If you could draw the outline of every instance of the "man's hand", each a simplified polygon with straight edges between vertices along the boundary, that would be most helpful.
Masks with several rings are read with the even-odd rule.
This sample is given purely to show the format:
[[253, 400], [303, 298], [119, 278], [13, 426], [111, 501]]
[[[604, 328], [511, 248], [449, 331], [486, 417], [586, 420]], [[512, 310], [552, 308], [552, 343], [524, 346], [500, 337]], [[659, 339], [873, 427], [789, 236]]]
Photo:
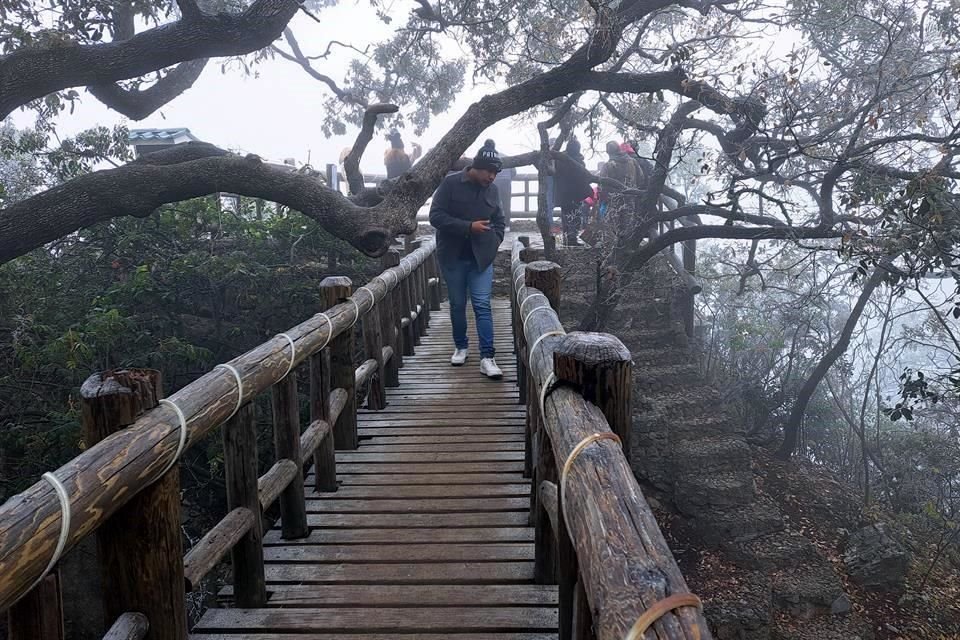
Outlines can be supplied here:
[[483, 233], [490, 230], [489, 220], [478, 220], [472, 222], [470, 229], [471, 233], [476, 234]]

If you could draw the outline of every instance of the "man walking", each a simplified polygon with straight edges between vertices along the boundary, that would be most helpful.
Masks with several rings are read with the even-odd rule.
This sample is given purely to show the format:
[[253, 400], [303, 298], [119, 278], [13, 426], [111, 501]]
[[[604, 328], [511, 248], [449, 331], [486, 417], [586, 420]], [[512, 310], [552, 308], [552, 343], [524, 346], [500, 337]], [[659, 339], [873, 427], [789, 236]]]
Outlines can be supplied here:
[[464, 365], [468, 355], [466, 301], [469, 292], [475, 317], [481, 357], [480, 365], [481, 373], [492, 379], [502, 379], [502, 372], [495, 362], [494, 335], [491, 304], [494, 259], [504, 236], [505, 222], [499, 194], [494, 180], [503, 166], [493, 140], [487, 140], [469, 165], [463, 171], [448, 175], [434, 194], [429, 217], [431, 225], [437, 229], [437, 256], [448, 290], [455, 351], [451, 359], [452, 366]]

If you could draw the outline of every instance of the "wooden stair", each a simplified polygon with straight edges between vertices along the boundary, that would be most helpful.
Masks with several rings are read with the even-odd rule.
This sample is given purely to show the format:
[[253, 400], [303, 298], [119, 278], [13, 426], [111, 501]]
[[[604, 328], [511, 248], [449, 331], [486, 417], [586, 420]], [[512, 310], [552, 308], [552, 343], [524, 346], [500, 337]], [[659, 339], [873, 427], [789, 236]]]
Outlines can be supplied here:
[[388, 390], [388, 407], [381, 411], [359, 411], [360, 449], [336, 452], [339, 490], [328, 494], [313, 493], [313, 477], [306, 478], [309, 537], [297, 540], [282, 540], [279, 527], [265, 534], [264, 551], [269, 602], [264, 609], [210, 608], [193, 630], [192, 640], [331, 640], [338, 637], [354, 640], [441, 640], [556, 640], [558, 631], [557, 586], [533, 583], [534, 532], [528, 525], [530, 483], [522, 477], [525, 412], [518, 400], [511, 336], [509, 301], [494, 300], [496, 343], [505, 377], [500, 383], [480, 376], [475, 329], [469, 308], [471, 355], [467, 365], [455, 369], [448, 364], [453, 345], [447, 308], [432, 316], [430, 329], [413, 357], [405, 358], [400, 387]]

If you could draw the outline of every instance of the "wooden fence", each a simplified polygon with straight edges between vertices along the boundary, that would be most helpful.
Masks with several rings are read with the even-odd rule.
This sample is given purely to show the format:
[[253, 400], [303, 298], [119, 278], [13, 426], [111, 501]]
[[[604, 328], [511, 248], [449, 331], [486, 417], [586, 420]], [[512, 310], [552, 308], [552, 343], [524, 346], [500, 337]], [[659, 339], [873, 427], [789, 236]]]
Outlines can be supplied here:
[[[116, 621], [106, 637], [113, 639], [150, 637], [177, 640], [187, 638], [184, 590], [192, 590], [227, 554], [231, 554], [235, 600], [242, 607], [260, 607], [266, 602], [262, 542], [262, 512], [279, 499], [283, 538], [307, 536], [304, 469], [314, 464], [317, 491], [336, 490], [335, 449], [357, 448], [356, 389], [368, 384], [366, 403], [371, 410], [385, 407], [385, 387], [399, 386], [398, 368], [426, 331], [430, 309], [440, 309], [440, 290], [433, 241], [429, 240], [402, 259], [395, 249], [384, 256], [385, 271], [354, 292], [349, 278], [329, 277], [320, 283], [323, 312], [213, 370], [165, 399], [157, 371], [135, 370], [109, 372], [89, 378], [82, 389], [84, 433], [88, 449], [0, 507], [0, 612], [7, 611], [11, 640], [63, 638], [63, 626], [57, 561], [87, 535], [96, 533], [108, 620]], [[181, 546], [178, 460], [184, 451], [222, 425], [228, 514], [184, 555]], [[268, 390], [272, 397], [275, 463], [258, 478], [255, 397]], [[309, 368], [310, 425], [301, 435], [296, 369], [305, 363]], [[354, 329], [362, 323], [365, 361], [354, 368]]]
[[527, 242], [523, 238], [512, 248], [512, 309], [521, 398], [526, 404], [528, 418], [526, 468], [533, 481], [531, 496], [536, 542], [535, 575], [539, 583], [560, 583], [560, 640], [590, 638], [593, 632], [600, 640], [707, 639], [711, 637], [697, 599], [689, 590], [634, 477], [629, 464], [631, 419], [631, 354], [614, 335], [577, 332], [566, 334], [557, 315], [560, 303], [560, 266], [546, 261], [524, 262], [522, 255]]

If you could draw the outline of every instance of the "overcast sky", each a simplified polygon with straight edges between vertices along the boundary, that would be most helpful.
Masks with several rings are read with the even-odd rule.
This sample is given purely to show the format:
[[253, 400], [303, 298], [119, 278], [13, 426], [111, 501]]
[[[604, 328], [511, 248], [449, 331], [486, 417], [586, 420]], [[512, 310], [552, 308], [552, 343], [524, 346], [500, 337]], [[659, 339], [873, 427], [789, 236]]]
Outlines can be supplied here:
[[[82, 102], [73, 115], [62, 116], [58, 131], [65, 136], [95, 125], [113, 125], [124, 121], [130, 128], [188, 127], [199, 139], [224, 147], [257, 154], [269, 160], [278, 161], [291, 157], [319, 168], [328, 162], [336, 163], [341, 149], [352, 144], [356, 130], [337, 138], [325, 138], [317, 123], [321, 118], [318, 110], [329, 93], [324, 85], [310, 77], [294, 63], [279, 58], [260, 63], [254, 70], [256, 75], [246, 76], [239, 68], [221, 73], [221, 61], [211, 61], [194, 87], [159, 111], [142, 121], [129, 121], [105, 107], [85, 91], [81, 92]], [[370, 38], [384, 35], [389, 30], [374, 17], [368, 5], [347, 2], [321, 11], [322, 25], [299, 13], [291, 24], [305, 53], [312, 56], [321, 53], [330, 39], [346, 40], [362, 47], [366, 43], [353, 36], [362, 30]], [[448, 113], [437, 118], [421, 138], [408, 132], [403, 135], [406, 142], [417, 141], [426, 149], [434, 144], [471, 103], [495, 88], [467, 86], [462, 96]], [[499, 151], [507, 154], [531, 150], [538, 144], [534, 126], [516, 128], [507, 120], [490, 129], [470, 149], [471, 155], [485, 137], [495, 137]], [[382, 155], [388, 144], [380, 135], [371, 142], [361, 165], [366, 172], [383, 172]], [[316, 62], [316, 68], [340, 81], [343, 62], [343, 58]], [[17, 113], [14, 121], [22, 127], [32, 123], [31, 114]], [[396, 9], [399, 18], [407, 9]]]

